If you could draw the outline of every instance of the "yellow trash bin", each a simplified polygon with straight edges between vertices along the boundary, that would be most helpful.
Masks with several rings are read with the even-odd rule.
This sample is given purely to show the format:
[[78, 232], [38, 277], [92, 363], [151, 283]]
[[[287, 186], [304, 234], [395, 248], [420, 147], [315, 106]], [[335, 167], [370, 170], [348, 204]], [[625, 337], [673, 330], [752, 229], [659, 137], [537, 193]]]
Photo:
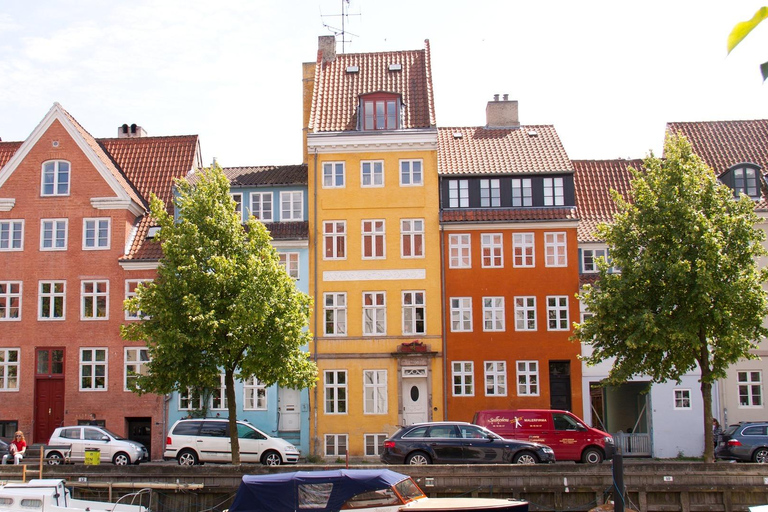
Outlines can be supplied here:
[[100, 449], [96, 448], [85, 448], [85, 465], [100, 465]]

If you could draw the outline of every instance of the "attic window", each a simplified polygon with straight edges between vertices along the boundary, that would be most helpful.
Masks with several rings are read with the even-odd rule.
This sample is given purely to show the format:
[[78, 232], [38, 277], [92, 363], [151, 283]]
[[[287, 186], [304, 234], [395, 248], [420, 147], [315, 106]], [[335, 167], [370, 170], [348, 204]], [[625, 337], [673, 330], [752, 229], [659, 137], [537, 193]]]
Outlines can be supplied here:
[[154, 239], [157, 235], [160, 230], [160, 226], [151, 226], [148, 231], [146, 238], [149, 239]]
[[399, 63], [392, 63], [394, 64], [390, 64], [388, 68], [390, 72], [391, 71], [401, 71], [402, 69], [402, 65]]
[[741, 194], [747, 195], [753, 199], [759, 199], [760, 195], [759, 176], [760, 174], [758, 169], [750, 165], [742, 165], [732, 169], [733, 188], [735, 196], [737, 197]]
[[351, 74], [352, 73], [358, 73], [359, 71], [359, 67], [357, 66], [349, 66], [346, 68], [346, 72]]
[[531, 137], [536, 137], [538, 136], [538, 132], [536, 130], [532, 130], [532, 129], [528, 131], [528, 135]]
[[395, 130], [399, 128], [399, 119], [400, 103], [398, 95], [390, 93], [376, 93], [367, 95], [361, 98], [361, 110], [363, 114], [362, 127], [363, 131], [382, 130]]

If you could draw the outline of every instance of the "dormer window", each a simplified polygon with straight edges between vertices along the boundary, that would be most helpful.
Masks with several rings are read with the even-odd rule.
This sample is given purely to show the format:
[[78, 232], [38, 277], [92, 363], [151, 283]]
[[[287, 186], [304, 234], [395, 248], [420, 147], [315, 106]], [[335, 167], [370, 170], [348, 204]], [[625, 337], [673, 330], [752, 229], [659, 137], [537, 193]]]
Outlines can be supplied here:
[[42, 181], [42, 196], [65, 196], [69, 195], [70, 176], [70, 166], [69, 162], [63, 161], [48, 161], [43, 164]]
[[732, 169], [734, 195], [735, 194], [737, 198], [742, 193], [754, 199], [758, 199], [760, 197], [759, 174], [759, 170], [752, 166], [747, 166], [746, 165]]
[[367, 95], [361, 98], [361, 109], [363, 113], [363, 118], [362, 129], [365, 131], [382, 130], [394, 130], [398, 129], [399, 109], [399, 96], [393, 94], [381, 93]]

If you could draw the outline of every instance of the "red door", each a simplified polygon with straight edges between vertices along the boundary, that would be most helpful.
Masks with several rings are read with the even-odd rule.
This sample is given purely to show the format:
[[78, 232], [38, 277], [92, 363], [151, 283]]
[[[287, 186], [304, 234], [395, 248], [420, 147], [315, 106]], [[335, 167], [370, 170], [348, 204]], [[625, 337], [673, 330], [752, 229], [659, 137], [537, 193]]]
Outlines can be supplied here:
[[36, 352], [35, 397], [35, 424], [33, 442], [38, 443], [47, 443], [54, 429], [63, 424], [64, 416], [64, 348], [39, 348]]

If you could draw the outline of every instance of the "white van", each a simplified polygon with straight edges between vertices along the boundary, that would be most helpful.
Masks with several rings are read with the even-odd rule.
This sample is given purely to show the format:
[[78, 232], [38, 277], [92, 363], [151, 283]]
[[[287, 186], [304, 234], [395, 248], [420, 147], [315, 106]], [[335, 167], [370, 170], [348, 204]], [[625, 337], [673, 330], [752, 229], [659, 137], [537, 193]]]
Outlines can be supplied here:
[[[229, 419], [219, 418], [208, 418], [204, 419], [179, 419], [171, 428], [167, 437], [164, 458], [177, 460], [180, 465], [193, 465], [206, 462], [232, 463]], [[283, 439], [269, 436], [246, 422], [238, 420], [237, 424], [241, 462], [260, 463], [266, 465], [297, 464], [300, 454], [299, 449]]]

